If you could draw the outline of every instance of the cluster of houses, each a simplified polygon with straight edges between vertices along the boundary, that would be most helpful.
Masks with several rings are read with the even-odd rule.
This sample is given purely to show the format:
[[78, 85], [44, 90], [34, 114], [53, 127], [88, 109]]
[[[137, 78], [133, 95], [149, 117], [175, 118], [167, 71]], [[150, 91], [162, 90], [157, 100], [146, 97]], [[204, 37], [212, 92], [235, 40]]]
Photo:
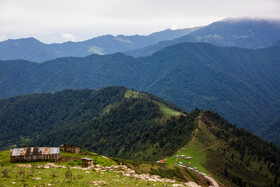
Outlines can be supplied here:
[[[179, 161], [179, 162], [178, 166], [180, 167], [184, 167], [190, 169], [192, 171], [194, 171], [201, 175], [206, 176], [206, 174], [199, 171], [197, 167], [190, 167], [191, 163], [192, 162], [188, 162], [185, 166], [183, 163], [184, 162]], [[184, 160], [188, 160], [192, 159], [192, 157], [183, 155], [176, 155], [176, 158], [182, 157]], [[157, 163], [164, 163], [168, 160], [166, 159], [162, 159], [164, 160], [158, 160]], [[187, 150], [185, 148], [181, 148], [182, 152], [183, 151]]]
[[[64, 144], [59, 147], [38, 147], [18, 148], [14, 148], [10, 150], [10, 154], [11, 160], [12, 163], [17, 162], [23, 162], [44, 161], [60, 161], [62, 157], [61, 154], [62, 147], [64, 151], [64, 152], [75, 153], [79, 153], [80, 151], [80, 146], [72, 145], [68, 144]], [[93, 159], [84, 157], [83, 159], [82, 157], [82, 166], [84, 167], [88, 167], [93, 165]]]

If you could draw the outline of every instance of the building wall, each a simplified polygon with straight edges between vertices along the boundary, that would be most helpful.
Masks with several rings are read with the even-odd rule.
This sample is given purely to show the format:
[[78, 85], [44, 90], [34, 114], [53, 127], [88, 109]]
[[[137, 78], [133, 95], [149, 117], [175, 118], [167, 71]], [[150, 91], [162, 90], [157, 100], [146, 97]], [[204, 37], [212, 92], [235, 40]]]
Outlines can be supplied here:
[[64, 151], [66, 152], [75, 153], [79, 153], [80, 151], [80, 147], [78, 146], [72, 145], [64, 144]]
[[93, 160], [82, 160], [82, 167], [88, 167], [93, 165]]
[[15, 156], [11, 156], [11, 162], [27, 162], [36, 161], [53, 160], [58, 161], [61, 157], [61, 155], [59, 154], [45, 154], [41, 155], [31, 155]]

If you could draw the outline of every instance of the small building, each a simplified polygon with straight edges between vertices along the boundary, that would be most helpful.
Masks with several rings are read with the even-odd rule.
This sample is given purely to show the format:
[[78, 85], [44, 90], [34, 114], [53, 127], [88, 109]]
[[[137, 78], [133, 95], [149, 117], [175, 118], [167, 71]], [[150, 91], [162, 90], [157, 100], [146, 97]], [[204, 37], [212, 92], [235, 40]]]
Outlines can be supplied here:
[[66, 152], [75, 153], [79, 153], [80, 151], [80, 146], [73, 145], [67, 144], [63, 144], [64, 150]]
[[51, 160], [58, 161], [61, 157], [60, 148], [58, 147], [30, 147], [26, 148], [18, 148], [12, 149], [10, 150], [11, 162], [25, 162], [40, 161]]
[[82, 167], [89, 167], [93, 165], [93, 159], [84, 157], [82, 159]]

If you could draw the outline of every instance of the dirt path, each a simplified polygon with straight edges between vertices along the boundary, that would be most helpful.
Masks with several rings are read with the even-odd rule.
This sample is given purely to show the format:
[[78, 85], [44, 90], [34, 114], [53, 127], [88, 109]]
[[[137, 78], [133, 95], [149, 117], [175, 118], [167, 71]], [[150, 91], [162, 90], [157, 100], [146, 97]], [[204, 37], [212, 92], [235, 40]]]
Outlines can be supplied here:
[[186, 180], [187, 181], [191, 181], [189, 177], [186, 175], [185, 171], [181, 168], [180, 167], [180, 171], [182, 175]]
[[192, 139], [189, 145], [191, 147], [193, 142], [195, 139], [195, 134], [192, 138]]
[[218, 183], [212, 178], [208, 176], [203, 176], [215, 187], [219, 187]]
[[174, 163], [174, 165], [178, 166], [177, 165], [178, 159], [180, 157], [177, 157]]
[[[189, 144], [189, 145], [191, 148], [192, 144], [194, 141], [196, 137], [196, 130], [195, 132], [190, 143]], [[203, 123], [200, 117], [198, 119], [198, 126], [201, 126]]]
[[201, 152], [212, 148], [220, 144], [218, 143], [216, 144], [215, 144], [207, 148], [197, 151], [197, 152]]

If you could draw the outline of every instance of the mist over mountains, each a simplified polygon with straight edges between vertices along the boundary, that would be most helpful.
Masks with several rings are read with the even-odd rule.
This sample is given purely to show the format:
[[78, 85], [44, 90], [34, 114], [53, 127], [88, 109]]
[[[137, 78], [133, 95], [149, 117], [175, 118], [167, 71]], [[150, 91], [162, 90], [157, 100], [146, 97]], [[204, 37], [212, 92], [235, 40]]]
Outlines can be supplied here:
[[148, 56], [161, 49], [168, 46], [183, 42], [205, 42], [220, 46], [248, 48], [262, 48], [270, 46], [280, 39], [280, 21], [264, 20], [240, 19], [241, 20], [231, 19], [226, 19], [221, 21], [215, 22], [207, 26], [201, 27], [181, 29], [173, 30], [169, 29], [151, 34], [146, 36], [137, 35], [131, 36], [120, 35], [116, 36], [108, 35], [99, 36], [85, 41], [77, 42], [66, 42], [59, 44], [45, 44], [33, 38], [28, 38], [12, 40], [8, 40], [0, 43], [0, 60], [22, 59], [37, 62], [41, 62], [61, 57], [67, 57], [71, 56], [76, 57], [84, 57], [93, 54], [97, 54], [101, 55], [108, 54], [112, 54], [118, 52], [122, 52], [136, 57], [143, 56]]
[[136, 35], [132, 36], [118, 35], [119, 36], [106, 35], [93, 38], [85, 41], [79, 42], [71, 42], [71, 41], [62, 43], [46, 44], [41, 42], [34, 38], [29, 38], [10, 40], [12, 39], [0, 43], [0, 59], [3, 60], [19, 59], [23, 59], [36, 62], [41, 62], [61, 57], [75, 56], [76, 57], [83, 57], [87, 56], [91, 54], [97, 54], [101, 55], [105, 54], [109, 54], [137, 49], [165, 40], [171, 40], [185, 35], [198, 28], [193, 28], [191, 29], [184, 29], [172, 30], [168, 29], [160, 32], [156, 32], [151, 34], [147, 36]]

